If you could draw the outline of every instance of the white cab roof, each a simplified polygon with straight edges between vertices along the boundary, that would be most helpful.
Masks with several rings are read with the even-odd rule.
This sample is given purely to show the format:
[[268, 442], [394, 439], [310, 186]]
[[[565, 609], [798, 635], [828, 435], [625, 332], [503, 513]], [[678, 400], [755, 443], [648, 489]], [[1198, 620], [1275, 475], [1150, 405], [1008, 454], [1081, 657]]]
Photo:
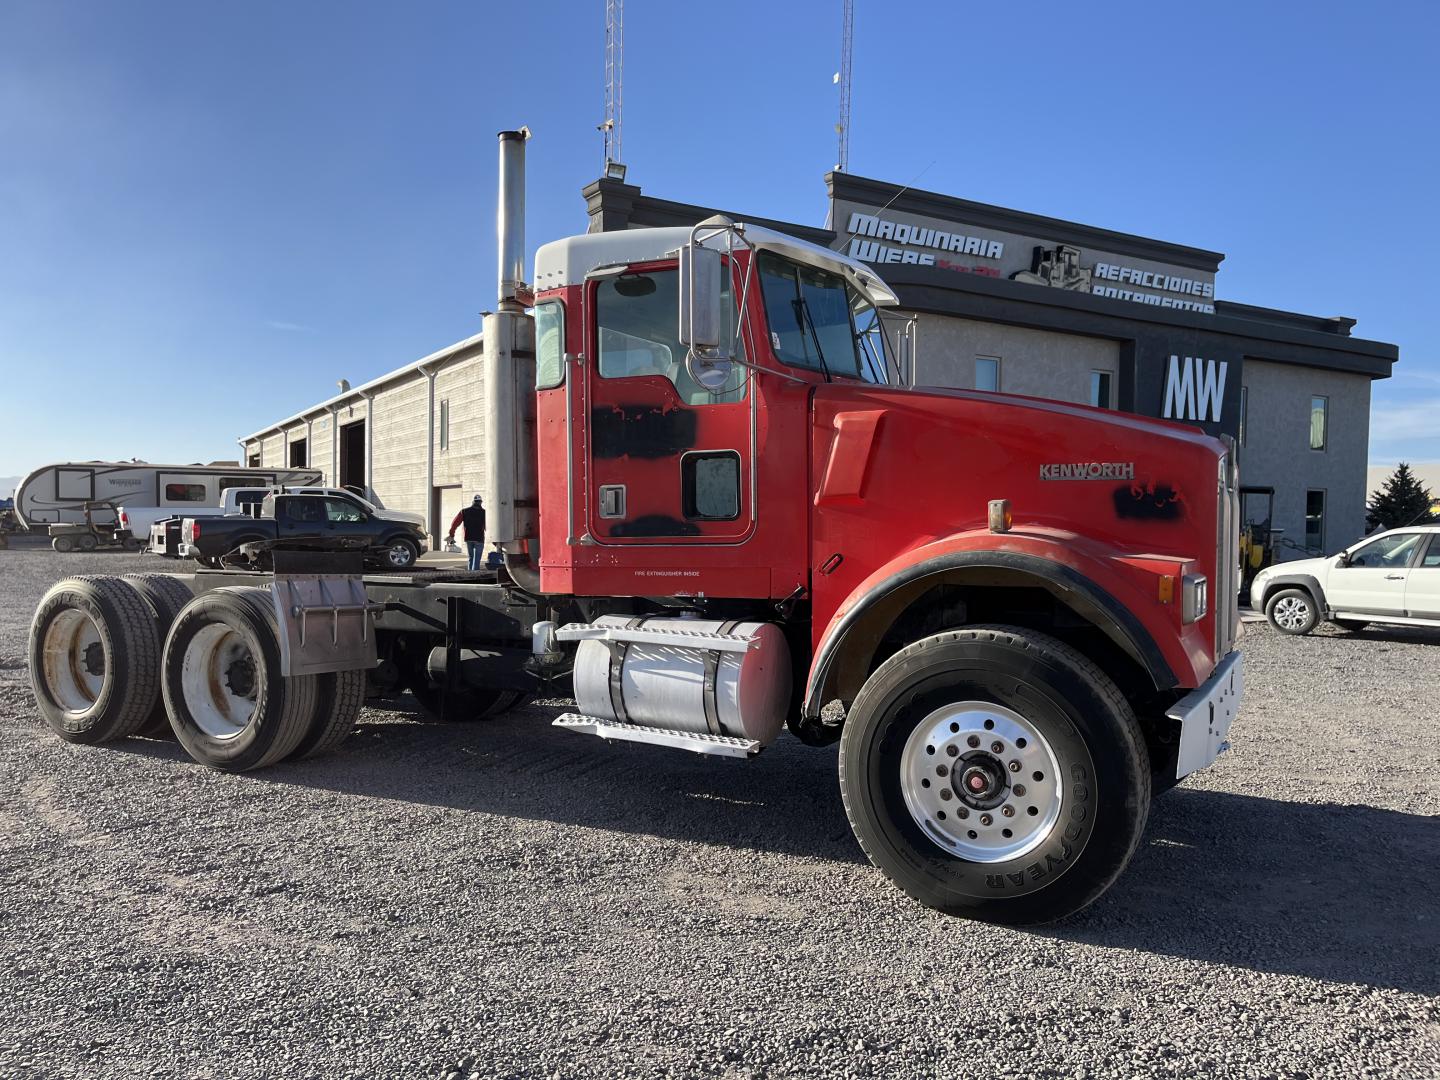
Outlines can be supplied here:
[[[537, 292], [581, 283], [595, 269], [663, 259], [677, 252], [690, 238], [692, 230], [686, 227], [636, 229], [576, 236], [544, 244], [536, 253], [534, 287]], [[898, 298], [873, 269], [841, 253], [780, 232], [744, 223], [735, 223], [735, 228], [755, 247], [776, 252], [795, 261], [842, 275], [876, 306], [897, 306]], [[724, 247], [724, 237], [721, 233], [706, 240], [706, 246]], [[719, 226], [727, 222], [718, 216], [703, 224]]]

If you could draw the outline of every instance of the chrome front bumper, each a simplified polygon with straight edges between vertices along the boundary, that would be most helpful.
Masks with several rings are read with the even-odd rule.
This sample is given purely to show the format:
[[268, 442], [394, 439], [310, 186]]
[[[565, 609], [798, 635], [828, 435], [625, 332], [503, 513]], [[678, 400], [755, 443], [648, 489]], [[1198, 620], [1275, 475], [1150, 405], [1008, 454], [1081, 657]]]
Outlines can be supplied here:
[[1217, 665], [1210, 678], [1202, 685], [1178, 701], [1165, 715], [1181, 722], [1181, 732], [1176, 771], [1177, 779], [1209, 766], [1229, 745], [1226, 739], [1229, 727], [1238, 712], [1243, 692], [1243, 656], [1238, 650], [1230, 653]]

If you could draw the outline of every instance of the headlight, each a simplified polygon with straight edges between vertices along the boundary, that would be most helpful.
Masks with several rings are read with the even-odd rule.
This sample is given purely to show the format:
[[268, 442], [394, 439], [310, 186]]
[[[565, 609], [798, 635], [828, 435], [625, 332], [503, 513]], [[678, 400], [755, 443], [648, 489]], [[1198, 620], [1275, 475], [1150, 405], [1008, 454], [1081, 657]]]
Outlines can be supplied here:
[[1208, 611], [1208, 581], [1204, 575], [1186, 574], [1182, 582], [1182, 621], [1187, 624], [1193, 623], [1204, 617]]

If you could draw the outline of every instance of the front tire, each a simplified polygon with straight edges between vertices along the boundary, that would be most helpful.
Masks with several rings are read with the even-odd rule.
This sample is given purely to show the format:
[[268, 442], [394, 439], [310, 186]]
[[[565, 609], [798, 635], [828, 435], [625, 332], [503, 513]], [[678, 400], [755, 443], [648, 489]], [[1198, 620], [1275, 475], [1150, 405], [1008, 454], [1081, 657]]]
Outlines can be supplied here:
[[74, 539], [69, 536], [63, 535], [53, 538], [52, 543], [52, 549], [58, 553], [69, 553], [73, 551], [75, 547]]
[[417, 545], [411, 541], [403, 538], [397, 538], [387, 543], [383, 550], [381, 560], [386, 569], [397, 570], [409, 569], [415, 565], [419, 558], [419, 550]]
[[1265, 611], [1267, 618], [1273, 627], [1283, 633], [1298, 636], [1310, 633], [1319, 622], [1319, 611], [1313, 597], [1306, 590], [1290, 588], [1279, 591], [1267, 601]]
[[888, 659], [871, 675], [850, 709], [842, 737], [839, 763], [842, 798], [857, 838], [871, 862], [918, 902], [951, 914], [1016, 925], [1047, 922], [1069, 915], [1095, 900], [1122, 872], [1139, 844], [1150, 802], [1150, 763], [1133, 711], [1111, 679], [1083, 655], [1056, 639], [1027, 629], [984, 626], [940, 634], [914, 643]]

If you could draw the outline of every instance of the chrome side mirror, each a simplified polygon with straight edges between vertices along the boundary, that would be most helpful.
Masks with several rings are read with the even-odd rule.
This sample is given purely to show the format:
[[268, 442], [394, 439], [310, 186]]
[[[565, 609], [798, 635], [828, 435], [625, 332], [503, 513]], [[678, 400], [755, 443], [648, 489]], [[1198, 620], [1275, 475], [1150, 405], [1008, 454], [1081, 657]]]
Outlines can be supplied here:
[[699, 354], [713, 353], [723, 342], [722, 314], [722, 256], [718, 250], [688, 243], [680, 250], [679, 271], [679, 341]]
[[723, 302], [725, 268], [720, 251], [692, 242], [681, 248], [679, 262], [679, 285], [678, 340], [688, 348], [687, 367], [693, 379], [705, 390], [715, 392], [724, 389], [730, 381], [733, 368]]

